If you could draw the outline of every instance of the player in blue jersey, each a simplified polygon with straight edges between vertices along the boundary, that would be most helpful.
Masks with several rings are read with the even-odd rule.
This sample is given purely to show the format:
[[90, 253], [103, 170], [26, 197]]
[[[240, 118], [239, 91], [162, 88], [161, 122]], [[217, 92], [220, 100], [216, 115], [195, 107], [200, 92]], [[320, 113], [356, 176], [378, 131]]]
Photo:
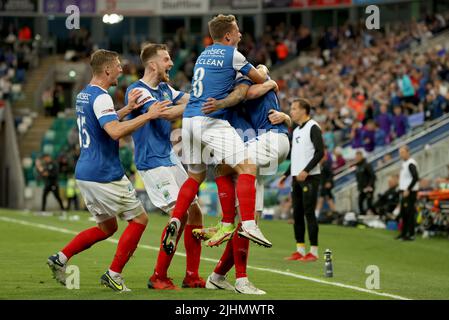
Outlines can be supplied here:
[[[173, 89], [168, 83], [169, 79], [168, 73], [173, 65], [172, 61], [165, 45], [159, 44], [148, 44], [141, 50], [141, 61], [145, 68], [145, 72], [143, 78], [135, 82], [127, 89], [127, 93], [137, 88], [143, 95], [138, 100], [144, 102], [143, 108], [132, 111], [131, 117], [135, 118], [150, 109], [155, 102], [167, 100], [174, 105], [159, 119], [149, 122], [133, 133], [133, 137], [135, 148], [135, 160], [136, 166], [145, 186], [148, 196], [153, 204], [170, 215], [175, 205], [179, 190], [188, 177], [187, 173], [178, 158], [172, 151], [171, 134], [172, 125], [171, 121], [181, 116], [191, 95]], [[181, 286], [190, 288], [205, 287], [205, 281], [200, 277], [198, 272], [201, 252], [201, 241], [194, 237], [192, 230], [196, 228], [202, 228], [202, 214], [198, 204], [195, 200], [188, 210], [188, 214], [182, 222], [180, 231], [178, 235], [178, 242], [184, 228], [184, 242], [186, 250], [186, 275]], [[177, 288], [168, 276], [167, 272], [174, 254], [167, 254], [161, 246], [153, 275], [148, 280], [148, 288], [164, 290]], [[162, 236], [165, 236], [165, 227]]]
[[141, 107], [142, 103], [137, 102], [141, 95], [139, 91], [135, 90], [129, 93], [128, 105], [119, 111], [115, 111], [113, 101], [107, 90], [112, 86], [116, 86], [118, 77], [122, 71], [118, 54], [114, 52], [105, 50], [98, 50], [91, 55], [91, 65], [93, 73], [93, 77], [89, 84], [77, 95], [76, 110], [79, 133], [81, 153], [75, 169], [75, 175], [78, 185], [87, 207], [97, 222], [97, 226], [81, 232], [59, 252], [49, 257], [47, 262], [56, 280], [65, 286], [65, 271], [68, 260], [73, 256], [87, 249], [99, 241], [107, 239], [117, 231], [117, 216], [129, 222], [120, 238], [114, 258], [109, 269], [101, 276], [101, 284], [116, 291], [130, 291], [125, 285], [121, 274], [124, 267], [135, 250], [148, 222], [146, 213], [141, 203], [136, 197], [136, 193], [132, 185], [125, 175], [124, 170], [119, 159], [119, 139], [130, 134], [148, 122], [156, 118], [167, 110], [168, 102], [158, 102], [147, 112], [132, 120], [119, 122], [132, 111]]
[[[250, 138], [246, 145], [249, 156], [258, 165], [256, 204], [256, 210], [259, 215], [263, 210], [263, 197], [264, 191], [263, 176], [275, 174], [280, 163], [284, 161], [288, 154], [290, 146], [287, 126], [291, 126], [291, 120], [289, 116], [281, 112], [278, 99], [275, 91], [277, 84], [273, 81], [268, 81], [263, 84], [255, 85], [243, 76], [241, 79], [236, 81], [236, 89], [226, 99], [208, 104], [203, 110], [207, 113], [222, 110], [226, 106], [231, 106], [233, 103], [225, 100], [234, 100], [233, 96], [245, 91], [240, 86], [247, 87], [246, 101], [238, 106], [230, 109], [229, 122], [243, 133], [243, 139]], [[194, 233], [202, 235], [209, 233], [214, 235], [208, 242], [208, 246], [215, 246], [229, 240], [224, 253], [214, 271], [207, 279], [206, 288], [211, 289], [229, 289], [244, 294], [266, 294], [263, 290], [256, 288], [248, 279], [246, 271], [249, 248], [249, 240], [238, 237], [238, 233], [234, 231], [234, 224], [236, 209], [239, 205], [235, 200], [233, 171], [229, 166], [219, 165], [216, 171], [218, 191], [223, 213], [222, 221], [215, 229], [215, 234], [209, 230], [195, 229]], [[236, 276], [235, 288], [226, 281], [225, 275], [235, 264]]]
[[239, 176], [236, 185], [237, 197], [240, 203], [242, 219], [242, 227], [239, 231], [240, 235], [264, 246], [271, 247], [271, 242], [266, 239], [255, 222], [255, 181], [256, 167], [254, 163], [245, 156], [245, 150], [243, 142], [229, 122], [223, 119], [226, 112], [221, 110], [207, 115], [200, 110], [209, 99], [223, 99], [231, 92], [238, 72], [246, 75], [256, 83], [263, 83], [267, 76], [263, 69], [258, 70], [252, 66], [236, 48], [241, 38], [238, 25], [234, 16], [219, 15], [209, 22], [209, 30], [214, 43], [203, 51], [198, 58], [195, 65], [191, 96], [184, 113], [182, 136], [184, 163], [188, 164], [189, 179], [182, 185], [172, 217], [162, 242], [164, 249], [170, 253], [174, 251], [176, 239], [182, 220], [198, 191], [200, 185], [205, 179], [207, 165], [215, 162], [228, 164], [235, 169]]

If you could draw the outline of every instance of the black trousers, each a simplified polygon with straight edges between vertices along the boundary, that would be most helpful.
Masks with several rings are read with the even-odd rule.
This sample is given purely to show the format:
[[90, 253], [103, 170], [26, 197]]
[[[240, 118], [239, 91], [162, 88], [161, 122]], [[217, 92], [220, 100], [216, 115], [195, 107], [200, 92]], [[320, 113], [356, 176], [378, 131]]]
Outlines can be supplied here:
[[400, 215], [403, 221], [403, 225], [402, 229], [401, 236], [406, 236], [411, 237], [415, 235], [416, 212], [416, 208], [417, 192], [415, 191], [411, 191], [408, 197], [404, 198], [405, 197], [401, 196]]
[[320, 175], [315, 175], [311, 176], [308, 176], [304, 182], [298, 182], [295, 177], [293, 177], [292, 188], [292, 201], [294, 221], [294, 232], [297, 243], [305, 243], [305, 234], [306, 228], [305, 223], [307, 220], [307, 227], [310, 243], [313, 246], [318, 246], [318, 230], [319, 230], [315, 212], [319, 191], [320, 179]]
[[46, 184], [43, 191], [42, 200], [42, 204], [41, 211], [45, 211], [46, 207], [46, 203], [47, 197], [50, 192], [52, 192], [58, 202], [60, 206], [61, 210], [64, 210], [63, 204], [61, 199], [59, 195], [59, 188], [58, 184]]
[[[366, 214], [366, 210], [371, 209], [374, 213], [375, 211], [375, 207], [374, 209], [373, 203], [374, 191], [372, 192], [366, 192], [360, 191], [359, 194], [358, 202], [359, 208], [359, 213], [360, 215], [364, 215]], [[365, 210], [364, 206], [365, 200], [367, 203], [367, 209]]]
[[77, 195], [73, 196], [75, 197], [69, 198], [68, 197], [68, 201], [67, 210], [71, 210], [71, 205], [73, 201], [75, 210], [79, 211], [79, 204]]

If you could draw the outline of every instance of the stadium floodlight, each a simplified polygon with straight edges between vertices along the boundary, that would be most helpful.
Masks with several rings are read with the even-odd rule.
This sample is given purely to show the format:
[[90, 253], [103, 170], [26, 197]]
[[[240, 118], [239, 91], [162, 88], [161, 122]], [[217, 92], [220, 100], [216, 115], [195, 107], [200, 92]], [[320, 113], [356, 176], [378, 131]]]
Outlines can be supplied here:
[[102, 19], [103, 23], [110, 24], [115, 24], [121, 22], [123, 19], [123, 17], [124, 16], [113, 13], [115, 14], [105, 14]]

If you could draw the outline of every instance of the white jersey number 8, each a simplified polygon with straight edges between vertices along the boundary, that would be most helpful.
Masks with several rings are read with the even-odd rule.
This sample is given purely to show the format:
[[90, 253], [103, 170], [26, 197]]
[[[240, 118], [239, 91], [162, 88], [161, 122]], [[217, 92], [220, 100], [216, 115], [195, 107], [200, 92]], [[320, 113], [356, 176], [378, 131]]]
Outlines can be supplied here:
[[196, 70], [193, 78], [194, 80], [192, 87], [193, 87], [193, 95], [197, 98], [201, 97], [203, 93], [204, 88], [203, 85], [203, 80], [205, 76], [205, 69], [201, 67]]
[[90, 144], [90, 137], [87, 131], [84, 127], [85, 123], [86, 125], [86, 120], [85, 116], [80, 116], [77, 118], [77, 122], [79, 130], [79, 140], [81, 148], [88, 148]]

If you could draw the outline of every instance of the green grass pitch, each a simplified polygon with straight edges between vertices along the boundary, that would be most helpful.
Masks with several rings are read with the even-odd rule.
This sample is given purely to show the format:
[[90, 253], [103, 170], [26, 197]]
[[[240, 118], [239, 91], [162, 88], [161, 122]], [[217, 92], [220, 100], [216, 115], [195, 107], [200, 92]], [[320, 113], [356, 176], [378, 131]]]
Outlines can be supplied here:
[[[80, 268], [80, 290], [69, 290], [55, 282], [45, 262], [48, 256], [62, 248], [74, 235], [59, 231], [63, 229], [77, 232], [93, 225], [87, 212], [75, 213], [81, 217], [78, 221], [62, 220], [58, 217], [41, 217], [28, 212], [0, 210], [0, 299], [146, 299], [150, 300], [167, 299], [210, 300], [271, 299], [393, 299], [397, 298], [420, 299], [449, 299], [449, 240], [444, 238], [424, 239], [419, 238], [414, 242], [401, 242], [393, 240], [396, 233], [384, 230], [363, 229], [324, 225], [320, 225], [320, 261], [313, 263], [305, 263], [284, 260], [295, 248], [292, 226], [283, 221], [261, 221], [261, 228], [274, 245], [271, 249], [263, 248], [251, 243], [248, 274], [254, 284], [268, 293], [264, 296], [250, 296], [229, 292], [201, 289], [182, 289], [178, 291], [157, 291], [146, 289], [147, 280], [154, 268], [157, 252], [153, 248], [158, 247], [162, 229], [168, 218], [157, 214], [150, 214], [150, 221], [138, 248], [124, 271], [125, 282], [133, 291], [126, 294], [119, 294], [99, 285], [99, 278], [108, 267], [115, 251], [116, 244], [105, 241], [74, 257], [69, 263]], [[225, 247], [213, 248], [203, 247], [200, 274], [205, 278], [211, 273], [215, 265], [214, 261], [219, 259]], [[185, 274], [185, 256], [176, 255], [168, 272], [179, 287]], [[380, 270], [380, 289], [366, 292], [365, 282], [368, 276], [365, 272], [368, 265], [377, 265]], [[325, 278], [322, 254], [327, 247], [333, 251], [334, 278]], [[126, 224], [122, 222], [113, 239], [118, 239]], [[205, 217], [205, 225], [211, 225], [217, 222], [215, 218]], [[234, 280], [234, 268], [228, 278], [232, 284]], [[180, 242], [178, 253], [184, 253], [184, 247]]]

